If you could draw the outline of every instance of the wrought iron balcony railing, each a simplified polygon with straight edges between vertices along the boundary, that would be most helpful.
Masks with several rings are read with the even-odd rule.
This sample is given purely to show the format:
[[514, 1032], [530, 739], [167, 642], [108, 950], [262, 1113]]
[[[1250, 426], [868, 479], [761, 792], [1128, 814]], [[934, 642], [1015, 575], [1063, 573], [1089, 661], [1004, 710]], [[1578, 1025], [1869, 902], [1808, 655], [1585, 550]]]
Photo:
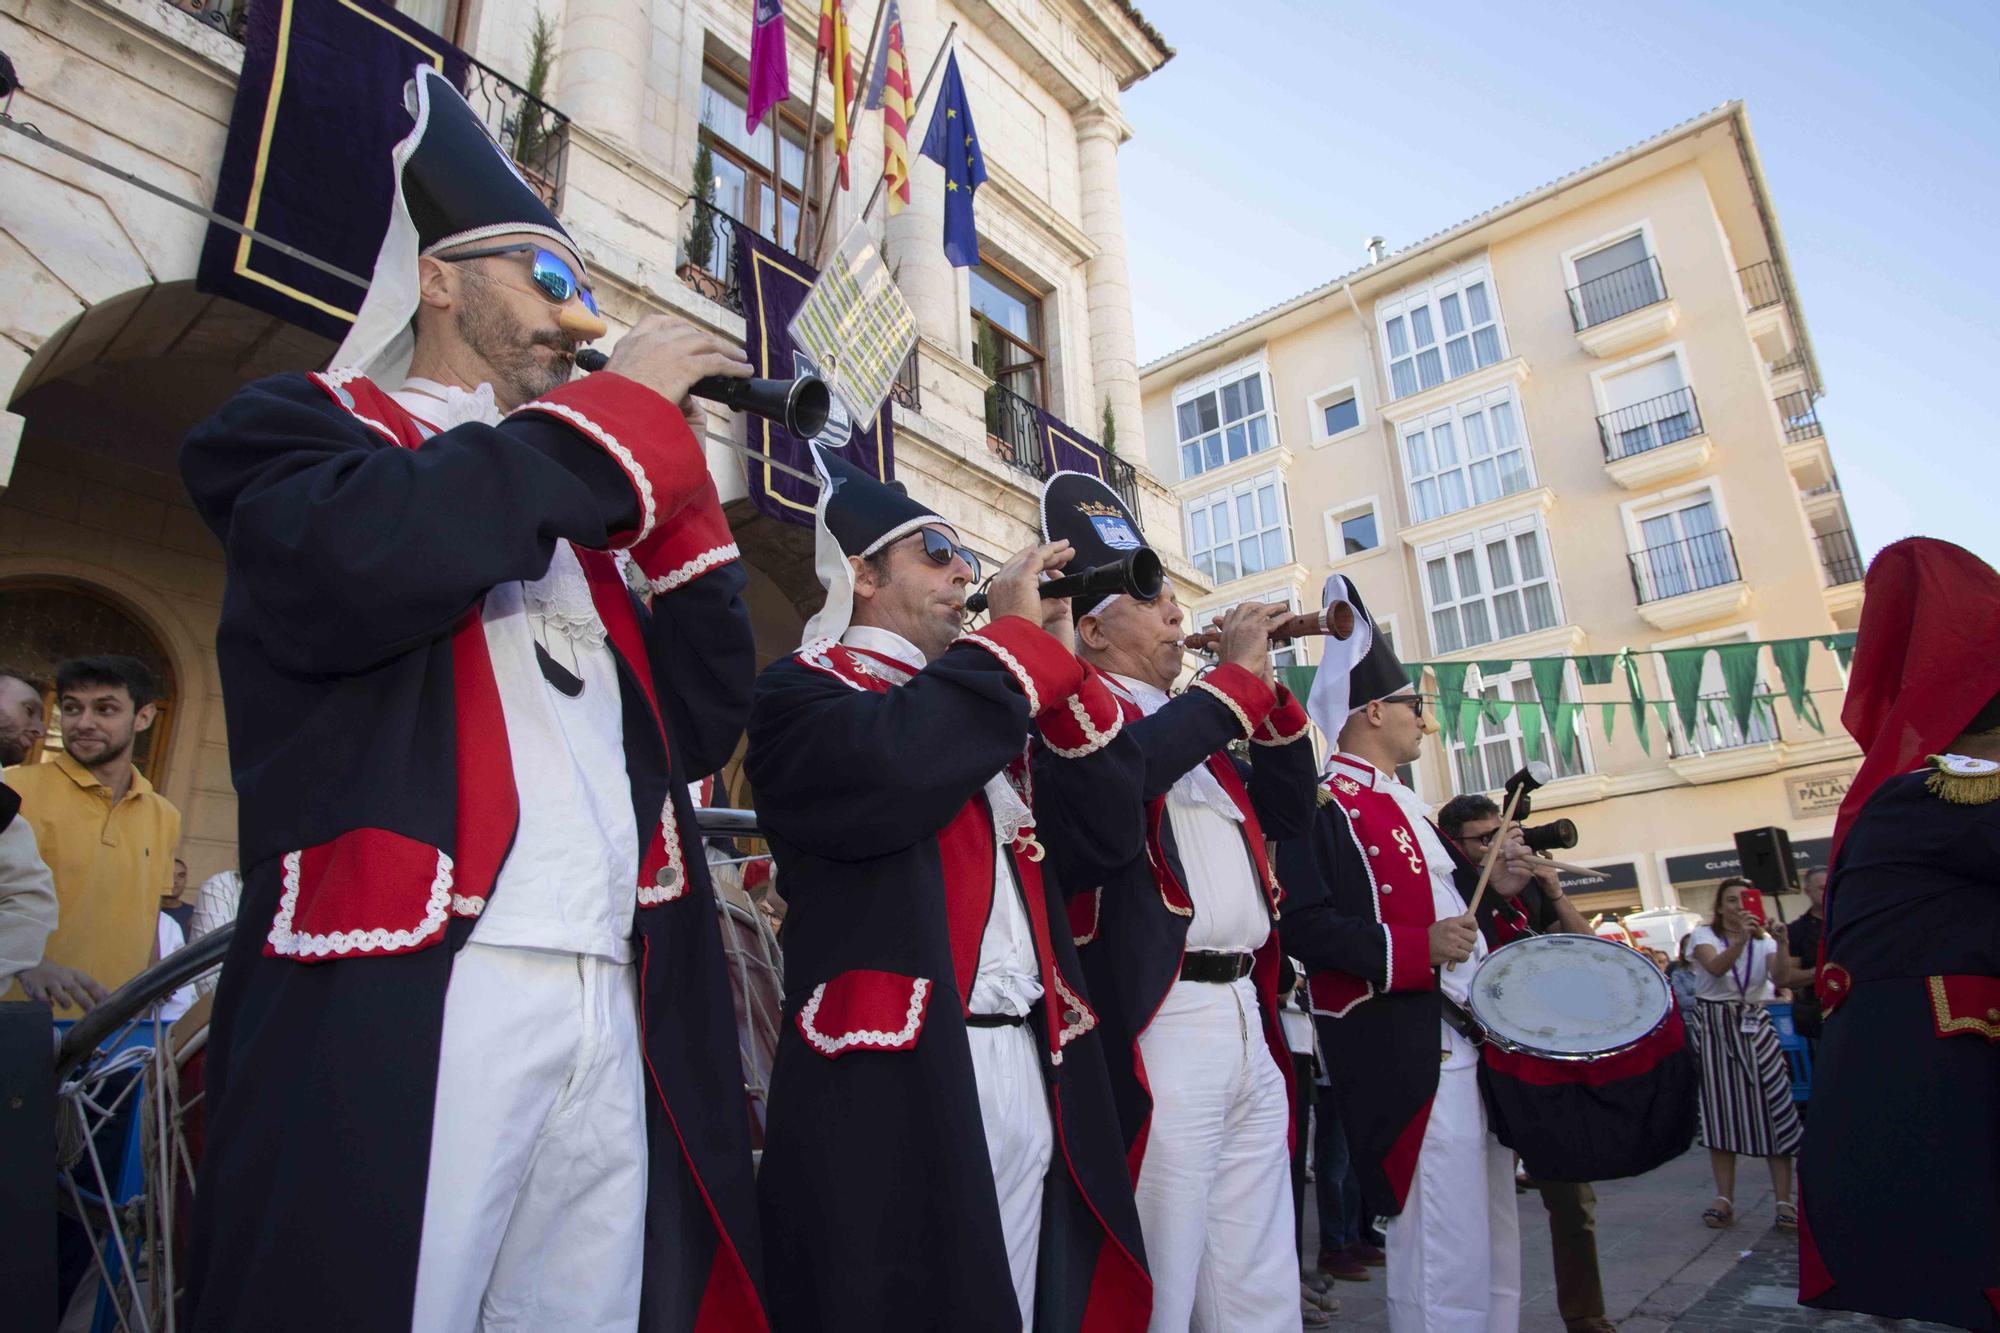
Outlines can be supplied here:
[[521, 169], [524, 176], [552, 211], [560, 214], [570, 119], [555, 108], [476, 59], [470, 59], [465, 91], [468, 104], [481, 116], [490, 135]]
[[1599, 416], [1597, 420], [1601, 443], [1606, 461], [1611, 462], [1662, 447], [1704, 433], [1695, 394], [1691, 387], [1682, 388]]
[[1106, 459], [1108, 484], [1126, 503], [1136, 516], [1139, 510], [1138, 488], [1135, 467], [1116, 455], [1107, 453]]
[[1648, 548], [1629, 555], [1632, 582], [1638, 603], [1642, 605], [1737, 581], [1741, 577], [1731, 533], [1726, 529], [1720, 529]]
[[1574, 327], [1579, 332], [1667, 299], [1668, 292], [1656, 257], [1649, 256], [1641, 261], [1579, 284], [1568, 292]]
[[907, 358], [899, 370], [891, 387], [890, 400], [905, 410], [921, 412], [922, 408], [919, 372], [919, 349], [913, 345]]
[[700, 294], [734, 312], [742, 315], [741, 284], [736, 265], [737, 230], [747, 225], [704, 200], [696, 199], [693, 204], [691, 224], [683, 240], [678, 275], [685, 284]]
[[1792, 443], [1823, 436], [1823, 428], [1817, 417], [1814, 396], [1807, 392], [1798, 392], [1780, 396], [1775, 401], [1782, 420], [1786, 443]]
[[1738, 276], [1745, 297], [1746, 313], [1781, 304], [1785, 301], [1784, 288], [1775, 265], [1766, 259], [1738, 269]]
[[987, 435], [997, 442], [996, 453], [1009, 465], [1037, 480], [1045, 480], [1052, 472], [1046, 449], [1045, 436], [1040, 428], [1038, 407], [1026, 398], [996, 382], [987, 390], [985, 402]]
[[1815, 535], [1819, 556], [1827, 586], [1834, 587], [1862, 581], [1865, 575], [1865, 566], [1856, 543], [1850, 530], [1843, 528]]

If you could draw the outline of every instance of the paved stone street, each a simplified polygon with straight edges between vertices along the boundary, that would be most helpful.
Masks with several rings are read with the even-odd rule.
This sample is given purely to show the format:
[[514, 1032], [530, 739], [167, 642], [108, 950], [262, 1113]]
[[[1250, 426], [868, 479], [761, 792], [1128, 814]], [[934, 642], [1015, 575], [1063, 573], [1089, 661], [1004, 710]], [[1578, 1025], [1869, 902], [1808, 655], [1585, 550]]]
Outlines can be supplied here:
[[[1702, 1225], [1699, 1214], [1714, 1195], [1706, 1151], [1699, 1147], [1644, 1177], [1597, 1185], [1597, 1231], [1607, 1316], [1627, 1333], [1659, 1333], [1667, 1329], [1704, 1333], [1757, 1333], [1796, 1329], [1895, 1329], [1911, 1333], [1937, 1326], [1805, 1310], [1794, 1303], [1796, 1241], [1774, 1229], [1773, 1197], [1761, 1163], [1739, 1163], [1736, 1226], [1717, 1232]], [[1546, 1216], [1538, 1192], [1519, 1195], [1523, 1273], [1523, 1333], [1562, 1333], [1564, 1326], [1556, 1310]], [[1378, 1269], [1370, 1282], [1334, 1284], [1343, 1308], [1335, 1328], [1387, 1329], [1386, 1286]], [[1318, 1251], [1308, 1195], [1309, 1254]]]

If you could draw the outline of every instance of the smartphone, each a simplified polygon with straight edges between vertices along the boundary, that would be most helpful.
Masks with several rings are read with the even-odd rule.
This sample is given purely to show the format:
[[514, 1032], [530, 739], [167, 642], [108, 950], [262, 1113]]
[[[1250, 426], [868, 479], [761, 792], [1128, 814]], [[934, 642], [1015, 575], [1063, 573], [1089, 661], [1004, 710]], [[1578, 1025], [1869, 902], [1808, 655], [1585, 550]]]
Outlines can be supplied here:
[[1744, 888], [1741, 892], [1741, 900], [1744, 911], [1761, 923], [1768, 924], [1768, 919], [1761, 890], [1753, 888]]

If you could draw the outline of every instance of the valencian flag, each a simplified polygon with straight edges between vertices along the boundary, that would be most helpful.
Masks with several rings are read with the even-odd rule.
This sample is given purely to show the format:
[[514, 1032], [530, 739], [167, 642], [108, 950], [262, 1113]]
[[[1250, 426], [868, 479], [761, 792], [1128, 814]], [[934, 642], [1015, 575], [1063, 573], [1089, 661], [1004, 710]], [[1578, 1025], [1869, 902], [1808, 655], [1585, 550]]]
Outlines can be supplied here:
[[[371, 275], [396, 190], [391, 151], [411, 130], [402, 95], [418, 66], [430, 65], [462, 89], [469, 65], [463, 52], [378, 0], [345, 0], [341, 3], [252, 4], [247, 13], [243, 61], [213, 201], [213, 210], [357, 276]], [[207, 230], [196, 280], [197, 290], [231, 298], [338, 342], [347, 336], [366, 290], [240, 234], [212, 224]]]
[[835, 152], [838, 160], [838, 178], [841, 189], [849, 188], [849, 152], [855, 80], [845, 4], [845, 0], [822, 0], [817, 50], [826, 63], [833, 96], [833, 131]]
[[896, 215], [910, 202], [910, 166], [907, 132], [915, 107], [899, 9], [896, 0], [888, 0], [883, 45], [872, 75], [865, 107], [884, 111], [884, 179], [887, 190], [889, 214]]
[[921, 152], [945, 167], [946, 187], [944, 222], [944, 249], [953, 266], [969, 267], [980, 263], [973, 207], [973, 193], [987, 179], [982, 157], [954, 50], [948, 59], [940, 95]]
[[790, 94], [785, 24], [781, 0], [754, 0], [746, 128], [754, 134], [767, 110], [787, 99]]

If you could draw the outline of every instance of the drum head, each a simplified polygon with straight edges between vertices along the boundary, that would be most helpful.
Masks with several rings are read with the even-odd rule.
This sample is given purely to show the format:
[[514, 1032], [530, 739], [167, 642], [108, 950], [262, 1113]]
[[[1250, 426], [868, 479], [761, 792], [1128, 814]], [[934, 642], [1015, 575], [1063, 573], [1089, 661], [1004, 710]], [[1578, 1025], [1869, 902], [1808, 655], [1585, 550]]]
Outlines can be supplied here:
[[1475, 1019], [1494, 1036], [1525, 1051], [1556, 1058], [1588, 1057], [1612, 1052], [1640, 1040], [1662, 1022], [1671, 1010], [1671, 991], [1663, 974], [1646, 956], [1625, 945], [1587, 935], [1561, 934], [1521, 938], [1490, 953], [1472, 977], [1468, 1005]]

